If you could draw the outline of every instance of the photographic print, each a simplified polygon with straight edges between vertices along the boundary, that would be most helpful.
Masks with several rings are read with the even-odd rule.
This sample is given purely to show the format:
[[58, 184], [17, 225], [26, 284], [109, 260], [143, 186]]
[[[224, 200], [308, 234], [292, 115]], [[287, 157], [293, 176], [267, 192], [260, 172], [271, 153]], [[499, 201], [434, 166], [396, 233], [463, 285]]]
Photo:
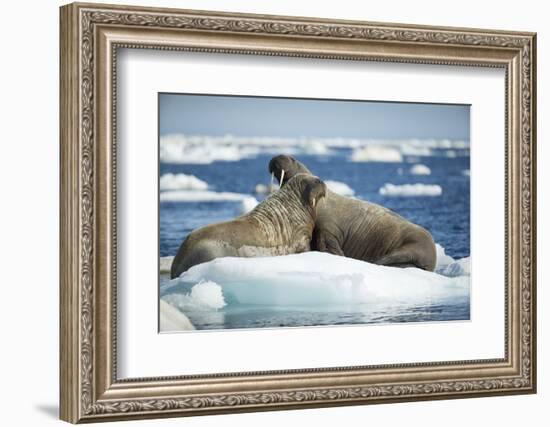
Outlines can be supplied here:
[[[536, 34], [531, 32], [460, 28], [113, 5], [74, 4], [60, 9], [60, 272], [59, 328], [60, 418], [71, 423], [94, 422], [534, 393], [537, 389], [536, 290]], [[224, 349], [220, 358], [211, 349]]]
[[470, 106], [465, 105], [163, 93], [159, 94], [159, 263], [160, 282], [159, 327], [161, 332], [197, 330], [352, 325], [357, 324], [470, 320]]

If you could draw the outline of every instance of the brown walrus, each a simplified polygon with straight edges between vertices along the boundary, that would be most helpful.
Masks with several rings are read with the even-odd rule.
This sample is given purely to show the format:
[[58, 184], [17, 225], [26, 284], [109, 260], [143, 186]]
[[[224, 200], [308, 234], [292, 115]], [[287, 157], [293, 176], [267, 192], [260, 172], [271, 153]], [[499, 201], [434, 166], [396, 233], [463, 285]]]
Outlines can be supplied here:
[[178, 277], [193, 266], [221, 257], [248, 257], [282, 255], [309, 251], [319, 202], [326, 194], [326, 185], [318, 178], [310, 174], [296, 174], [293, 178], [288, 180], [282, 189], [272, 194], [250, 212], [232, 220], [205, 226], [190, 233], [180, 246], [171, 266], [171, 278]]
[[[436, 250], [434, 241], [430, 233], [422, 227], [407, 220], [396, 213], [377, 204], [341, 196], [327, 189], [325, 199], [318, 209], [311, 246], [312, 250], [326, 252], [382, 265], [401, 267], [417, 267], [431, 272], [436, 268]], [[272, 158], [269, 164], [269, 172], [275, 175], [283, 187], [297, 174], [311, 174], [307, 167], [291, 156], [280, 155]]]

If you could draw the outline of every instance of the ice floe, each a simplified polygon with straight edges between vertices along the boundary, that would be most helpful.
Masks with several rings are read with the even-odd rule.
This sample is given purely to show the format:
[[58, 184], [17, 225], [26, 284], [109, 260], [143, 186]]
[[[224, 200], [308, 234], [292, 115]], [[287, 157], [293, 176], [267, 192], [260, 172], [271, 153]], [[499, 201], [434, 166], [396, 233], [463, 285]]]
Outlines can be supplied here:
[[171, 134], [160, 137], [160, 158], [162, 162], [169, 163], [192, 164], [207, 164], [217, 161], [225, 161], [230, 162], [258, 156], [260, 154], [294, 154], [329, 155], [332, 151], [324, 140], [315, 138], [291, 138], [269, 137], [238, 137], [230, 135], [220, 136]]
[[343, 196], [353, 196], [355, 193], [355, 191], [345, 183], [337, 181], [327, 180], [324, 181], [324, 182], [329, 190], [333, 191], [333, 192]]
[[425, 165], [421, 164], [416, 164], [410, 168], [409, 172], [414, 175], [430, 175], [431, 171], [429, 167]]
[[269, 194], [277, 190], [278, 189], [278, 185], [268, 184], [270, 185], [268, 185], [260, 183], [255, 186], [254, 191], [257, 194]]
[[395, 197], [402, 197], [425, 196], [439, 196], [442, 194], [442, 190], [441, 186], [434, 184], [423, 184], [419, 183], [413, 184], [407, 184], [397, 185], [389, 183], [385, 183], [379, 190], [379, 194], [386, 196]]
[[159, 184], [161, 191], [178, 190], [208, 190], [208, 183], [192, 175], [188, 175], [181, 173], [176, 174], [170, 173], [166, 173], [161, 176]]
[[259, 203], [259, 202], [255, 197], [251, 196], [246, 196], [248, 197], [243, 198], [239, 204], [238, 205], [236, 210], [236, 214], [239, 215], [245, 214], [249, 212], [255, 208]]
[[159, 197], [161, 202], [196, 202], [237, 201], [241, 201], [251, 196], [245, 194], [229, 192], [202, 191], [194, 190], [176, 190], [174, 191], [169, 191], [161, 192]]
[[471, 274], [471, 266], [470, 257], [467, 257], [454, 261], [445, 267], [440, 273], [441, 274], [449, 277], [468, 276]]
[[340, 149], [352, 149], [350, 160], [360, 162], [360, 161], [401, 162], [404, 156], [408, 158], [443, 155], [469, 155], [469, 141], [455, 141], [444, 139], [439, 140], [433, 139], [404, 139], [400, 140], [380, 139], [334, 138], [302, 137], [293, 138], [273, 137], [248, 137], [229, 135], [221, 136], [172, 134], [162, 136], [160, 140], [160, 161], [166, 163], [195, 164], [207, 164], [218, 161], [238, 161], [242, 159], [255, 157], [261, 154], [278, 154], [326, 156], [334, 154]]
[[177, 308], [171, 304], [162, 299], [161, 298], [159, 308], [160, 314], [159, 318], [160, 322], [160, 332], [170, 332], [177, 331], [194, 330], [195, 328], [185, 314]]
[[375, 305], [381, 303], [433, 304], [469, 296], [469, 276], [458, 276], [450, 277], [414, 268], [401, 268], [382, 266], [321, 252], [307, 252], [299, 254], [274, 257], [250, 258], [220, 258], [193, 267], [178, 278], [169, 282], [163, 291], [165, 299], [180, 309], [219, 309], [225, 305], [244, 304], [279, 306], [299, 305], [304, 306], [332, 306], [355, 304]]
[[356, 149], [351, 154], [350, 160], [354, 162], [402, 162], [403, 158], [401, 152], [397, 148], [387, 147], [379, 145], [370, 145], [365, 147]]
[[466, 276], [470, 276], [470, 257], [466, 257], [461, 259], [456, 260], [447, 254], [442, 246], [436, 243], [436, 255], [437, 259], [436, 263], [435, 272], [449, 277]]
[[431, 156], [434, 154], [430, 148], [424, 146], [420, 146], [412, 145], [407, 143], [403, 143], [400, 147], [401, 154], [407, 156], [424, 157]]

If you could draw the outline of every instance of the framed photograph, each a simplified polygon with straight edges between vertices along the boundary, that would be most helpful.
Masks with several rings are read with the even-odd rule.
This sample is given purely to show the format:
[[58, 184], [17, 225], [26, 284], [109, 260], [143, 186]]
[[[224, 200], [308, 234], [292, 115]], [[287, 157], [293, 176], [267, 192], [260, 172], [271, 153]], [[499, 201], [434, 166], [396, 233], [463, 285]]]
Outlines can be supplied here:
[[61, 419], [74, 423], [82, 422], [529, 393], [536, 392], [536, 235], [535, 128], [536, 38], [534, 33], [420, 26], [73, 3], [61, 8], [61, 216], [60, 351]]

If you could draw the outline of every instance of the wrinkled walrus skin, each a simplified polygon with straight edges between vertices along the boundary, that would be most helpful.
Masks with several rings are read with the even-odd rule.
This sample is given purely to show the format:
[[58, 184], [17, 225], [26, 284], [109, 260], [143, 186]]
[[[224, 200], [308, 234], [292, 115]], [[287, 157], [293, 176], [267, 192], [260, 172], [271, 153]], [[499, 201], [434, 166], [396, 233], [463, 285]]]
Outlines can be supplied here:
[[[327, 189], [326, 196], [317, 212], [316, 223], [311, 245], [312, 250], [317, 250], [382, 265], [401, 267], [415, 267], [430, 271], [435, 270], [436, 260], [436, 250], [433, 238], [427, 230], [409, 221], [390, 210], [377, 204], [341, 196]], [[269, 172], [275, 175], [279, 181], [283, 178], [282, 187], [297, 173], [311, 174], [307, 167], [291, 156], [281, 155], [272, 158], [269, 164]]]
[[325, 196], [326, 186], [320, 179], [310, 174], [299, 174], [290, 179], [282, 189], [272, 194], [250, 212], [232, 220], [205, 226], [190, 233], [181, 245], [171, 267], [171, 278], [178, 277], [193, 266], [221, 257], [248, 257], [282, 255], [309, 251], [319, 200]]

